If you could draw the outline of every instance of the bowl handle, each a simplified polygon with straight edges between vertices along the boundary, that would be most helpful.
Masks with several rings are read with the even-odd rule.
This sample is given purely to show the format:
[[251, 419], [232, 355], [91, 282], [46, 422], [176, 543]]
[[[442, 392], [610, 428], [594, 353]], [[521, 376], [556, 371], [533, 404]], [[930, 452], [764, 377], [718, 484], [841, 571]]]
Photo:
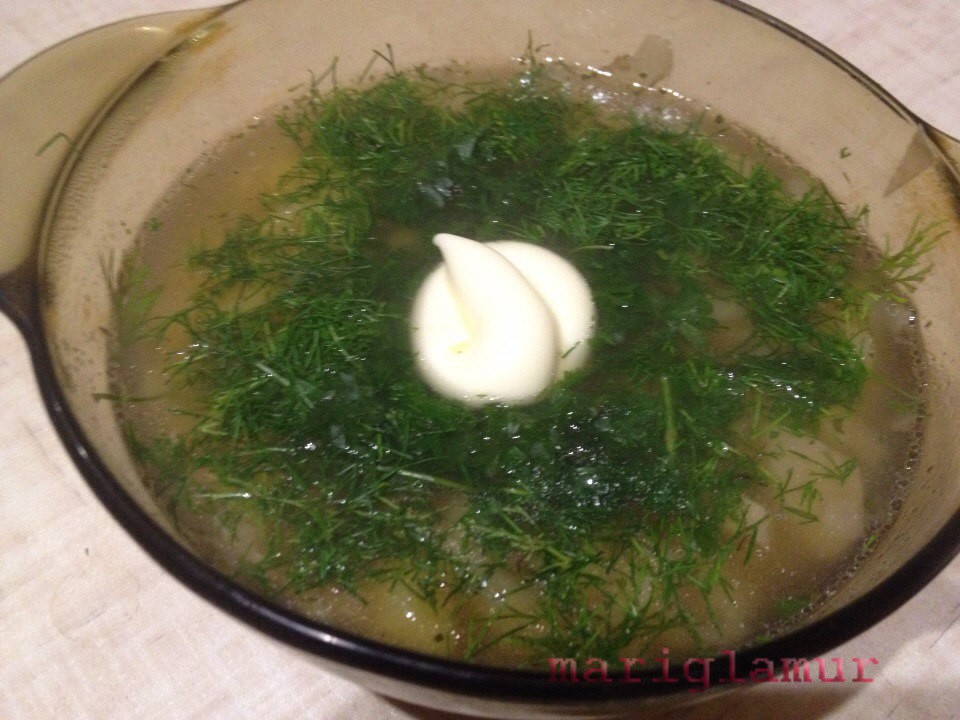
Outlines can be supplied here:
[[952, 136], [929, 125], [923, 122], [926, 133], [933, 143], [940, 151], [948, 162], [958, 183], [960, 183], [960, 141]]
[[140, 75], [174, 47], [204, 32], [204, 26], [222, 9], [207, 9], [165, 13], [122, 21], [78, 35], [47, 50], [23, 64], [0, 81], [0, 196], [4, 203], [0, 219], [0, 307], [24, 332], [29, 332], [29, 318], [35, 311], [38, 243], [45, 214], [55, 196], [58, 180], [69, 169], [77, 150], [105, 111], [121, 96]]

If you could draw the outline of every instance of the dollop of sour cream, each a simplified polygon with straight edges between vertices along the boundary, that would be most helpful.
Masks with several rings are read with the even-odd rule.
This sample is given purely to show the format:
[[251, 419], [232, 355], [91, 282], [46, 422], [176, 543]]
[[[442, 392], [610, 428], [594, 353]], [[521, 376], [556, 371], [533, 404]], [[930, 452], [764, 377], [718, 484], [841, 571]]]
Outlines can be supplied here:
[[571, 263], [549, 250], [533, 244], [507, 240], [483, 243], [450, 234], [437, 234], [433, 241], [442, 254], [442, 262], [423, 282], [414, 299], [411, 315], [413, 347], [421, 376], [437, 393], [475, 407], [489, 403], [530, 404], [565, 373], [583, 366], [589, 356], [589, 339], [594, 332], [595, 312], [591, 291], [585, 279]]

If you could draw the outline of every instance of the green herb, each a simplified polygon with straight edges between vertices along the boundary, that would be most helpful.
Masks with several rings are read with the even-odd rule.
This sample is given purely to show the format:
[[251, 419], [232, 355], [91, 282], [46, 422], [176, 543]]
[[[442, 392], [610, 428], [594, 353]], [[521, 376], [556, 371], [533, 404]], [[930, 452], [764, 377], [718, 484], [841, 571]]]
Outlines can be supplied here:
[[802, 597], [790, 596], [779, 601], [777, 607], [778, 615], [784, 619], [788, 619], [810, 606], [812, 599], [809, 597]]
[[878, 534], [875, 530], [866, 538], [863, 544], [861, 551], [862, 554], [867, 554], [872, 550], [876, 543], [878, 539]]
[[[374, 85], [313, 91], [279, 120], [303, 156], [265, 203], [263, 217], [240, 221], [220, 246], [190, 259], [205, 280], [187, 308], [164, 322], [186, 330], [190, 343], [170, 359], [173, 376], [205, 398], [193, 430], [174, 442], [140, 443], [146, 462], [163, 467], [159, 490], [182, 510], [212, 513], [233, 528], [251, 522], [264, 536], [237, 569], [270, 593], [301, 593], [332, 585], [363, 596], [375, 583], [401, 584], [436, 606], [466, 614], [497, 571], [518, 577], [515, 590], [466, 622], [465, 657], [480, 658], [493, 646], [508, 644], [536, 659], [548, 656], [607, 657], [677, 627], [697, 636], [690, 604], [726, 590], [721, 567], [739, 548], [752, 548], [759, 522], [747, 523], [740, 497], [752, 485], [774, 482], [785, 509], [813, 520], [814, 479], [802, 488], [764, 476], [750, 447], [780, 428], [812, 433], [829, 408], [852, 405], [866, 376], [858, 340], [870, 298], [890, 291], [890, 281], [913, 282], [913, 255], [891, 255], [872, 272], [855, 222], [818, 186], [795, 198], [763, 165], [741, 168], [693, 127], [681, 132], [606, 112], [571, 95], [530, 57], [524, 71], [502, 83], [460, 83], [396, 70]], [[545, 245], [576, 262], [594, 290], [599, 320], [590, 366], [559, 383], [535, 406], [470, 409], [436, 396], [416, 377], [405, 320], [414, 288], [437, 261], [429, 239], [441, 230], [479, 239], [513, 238]], [[745, 307], [752, 331], [733, 351], [713, 352], [713, 302], [722, 297]], [[148, 303], [126, 303], [139, 324]], [[911, 248], [921, 252], [928, 236], [919, 230]], [[743, 417], [754, 419], [748, 434], [734, 428]]]

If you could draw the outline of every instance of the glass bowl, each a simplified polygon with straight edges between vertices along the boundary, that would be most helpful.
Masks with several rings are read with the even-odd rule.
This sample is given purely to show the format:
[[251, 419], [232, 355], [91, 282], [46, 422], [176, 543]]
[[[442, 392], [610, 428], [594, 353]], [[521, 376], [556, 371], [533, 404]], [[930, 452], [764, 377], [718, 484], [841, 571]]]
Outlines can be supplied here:
[[[453, 4], [426, 0], [409, 4], [248, 0], [212, 12], [178, 13], [113, 25], [60, 45], [17, 70], [0, 84], [0, 126], [10, 148], [0, 186], [7, 203], [0, 260], [0, 303], [27, 339], [45, 403], [73, 459], [103, 504], [153, 557], [194, 591], [246, 623], [316, 658], [318, 663], [386, 696], [431, 707], [498, 718], [585, 717], [691, 702], [702, 682], [653, 683], [654, 670], [638, 676], [647, 682], [559, 683], [548, 671], [511, 670], [452, 662], [376, 643], [349, 629], [326, 626], [285, 610], [226, 577], [191, 551], [143, 483], [111, 404], [101, 399], [112, 390], [104, 331], [114, 324], [111, 290], [120, 259], [130, 251], [161, 197], [220, 142], [302, 93], [311, 71], [326, 68], [335, 56], [342, 81], [362, 76], [373, 50], [389, 44], [402, 66], [440, 66], [452, 60], [481, 67], [502, 64], [535, 37], [555, 55], [586, 68], [616, 67], [617, 57], [633, 54], [632, 71], [667, 95], [692, 98], [757, 136], [815, 176], [845, 207], [869, 206], [869, 235], [898, 245], [919, 217], [941, 220], [945, 235], [929, 254], [932, 270], [913, 296], [927, 358], [926, 432], [914, 462], [919, 469], [895, 521], [855, 574], [795, 631], [765, 643], [716, 658], [710, 683], [715, 689], [741, 687], [723, 678], [748, 676], [756, 659], [815, 657], [875, 624], [921, 589], [960, 550], [960, 447], [954, 434], [960, 402], [960, 329], [957, 325], [958, 222], [957, 142], [920, 121], [861, 73], [809, 39], [740, 3], [693, 0], [644, 0], [630, 3], [550, 2]], [[42, 102], [24, 102], [33, 87], [45, 87]]]

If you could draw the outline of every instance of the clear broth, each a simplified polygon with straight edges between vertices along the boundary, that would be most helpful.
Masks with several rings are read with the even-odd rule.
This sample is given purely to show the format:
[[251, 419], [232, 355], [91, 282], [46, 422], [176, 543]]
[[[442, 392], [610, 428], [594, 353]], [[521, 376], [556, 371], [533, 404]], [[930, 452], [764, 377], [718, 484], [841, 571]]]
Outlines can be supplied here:
[[[646, 647], [667, 647], [675, 658], [707, 648], [737, 648], [765, 635], [778, 633], [802, 623], [804, 614], [848, 575], [894, 516], [922, 430], [920, 405], [902, 399], [922, 397], [922, 352], [914, 312], [908, 305], [882, 301], [872, 310], [864, 353], [872, 372], [854, 412], [840, 424], [826, 423], [815, 437], [778, 436], [757, 449], [771, 475], [793, 475], [799, 486], [805, 476], [817, 473], [818, 464], [856, 460], [857, 467], [844, 482], [820, 481], [819, 521], [805, 522], [780, 508], [769, 486], [744, 497], [749, 517], [768, 517], [761, 527], [749, 562], [745, 562], [746, 549], [733, 555], [723, 567], [730, 593], [715, 592], [711, 600], [717, 624], [711, 623], [707, 607], [691, 592], [689, 606], [701, 619], [701, 641], [697, 644], [685, 632], [669, 631], [655, 638], [643, 638], [623, 653], [641, 653]], [[273, 123], [263, 121], [237, 134], [201, 160], [159, 203], [149, 227], [142, 230], [135, 261], [148, 270], [146, 289], [161, 288], [153, 312], [161, 317], [184, 307], [198, 283], [183, 261], [189, 252], [218, 243], [236, 216], [262, 214], [260, 198], [296, 160], [299, 151]], [[454, 613], [434, 608], [402, 586], [363, 587], [363, 599], [335, 587], [280, 596], [279, 601], [308, 617], [387, 643], [455, 658], [463, 657], [469, 619], [461, 608]], [[616, 109], [626, 108], [676, 127], [694, 122], [745, 164], [763, 162], [800, 193], [810, 183], [803, 171], [744, 131], [733, 128], [691, 100], [649, 88], [624, 87], [592, 75], [573, 90]], [[181, 350], [188, 338], [171, 331], [159, 343], [143, 341], [122, 348], [115, 358], [115, 377], [122, 396], [154, 399], [124, 404], [118, 411], [138, 438], [175, 437], [192, 423], [188, 415], [170, 411], [170, 407], [189, 408], [199, 400], [192, 394], [171, 390], [165, 365], [169, 356]], [[178, 513], [178, 523], [198, 554], [231, 575], [257, 541], [255, 526], [226, 529], [207, 514]], [[718, 350], [735, 345], [750, 330], [738, 305], [717, 301], [714, 314], [724, 328], [711, 340]], [[490, 578], [488, 595], [474, 599], [472, 611], [481, 616], [505, 600], [523, 605], [526, 591], [515, 593], [517, 579], [505, 572]], [[524, 662], [511, 647], [495, 645], [474, 659], [483, 663], [512, 666]], [[144, 467], [147, 479], [158, 470]]]

